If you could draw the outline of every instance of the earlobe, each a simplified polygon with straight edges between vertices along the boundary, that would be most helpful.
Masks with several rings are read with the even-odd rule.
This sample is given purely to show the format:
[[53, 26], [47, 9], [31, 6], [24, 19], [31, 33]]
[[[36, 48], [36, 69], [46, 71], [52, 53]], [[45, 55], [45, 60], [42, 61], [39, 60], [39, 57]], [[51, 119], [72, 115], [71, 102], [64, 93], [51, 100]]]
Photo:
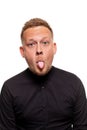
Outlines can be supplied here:
[[22, 46], [18, 49], [20, 49], [21, 56], [24, 57], [24, 50]]
[[56, 54], [57, 48], [56, 43], [54, 43], [54, 54]]

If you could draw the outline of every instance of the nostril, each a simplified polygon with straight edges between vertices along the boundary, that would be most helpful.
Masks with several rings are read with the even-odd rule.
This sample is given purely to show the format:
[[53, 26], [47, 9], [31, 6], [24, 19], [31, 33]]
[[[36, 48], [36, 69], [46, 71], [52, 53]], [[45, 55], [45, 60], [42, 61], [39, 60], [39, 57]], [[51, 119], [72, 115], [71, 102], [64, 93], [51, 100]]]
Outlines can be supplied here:
[[40, 55], [43, 54], [42, 51], [38, 52], [37, 50], [36, 55]]

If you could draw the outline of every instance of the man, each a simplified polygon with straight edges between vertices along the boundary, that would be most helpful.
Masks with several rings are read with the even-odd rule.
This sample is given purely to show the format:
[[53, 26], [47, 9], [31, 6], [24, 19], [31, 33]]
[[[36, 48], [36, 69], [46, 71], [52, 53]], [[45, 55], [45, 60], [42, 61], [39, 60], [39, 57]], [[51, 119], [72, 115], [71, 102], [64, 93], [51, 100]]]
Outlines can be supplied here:
[[52, 65], [53, 58], [55, 54], [57, 49], [56, 44], [53, 40], [53, 33], [52, 29], [48, 23], [44, 20], [39, 18], [34, 18], [25, 23], [25, 24], [22, 30], [21, 35], [22, 45], [20, 48], [21, 55], [25, 58], [28, 64], [29, 68], [28, 68], [19, 74], [7, 80], [4, 84], [1, 91], [0, 100], [0, 130], [87, 130], [87, 107], [86, 96], [84, 88], [82, 83], [79, 78], [75, 75], [71, 73], [57, 68], [53, 66]]

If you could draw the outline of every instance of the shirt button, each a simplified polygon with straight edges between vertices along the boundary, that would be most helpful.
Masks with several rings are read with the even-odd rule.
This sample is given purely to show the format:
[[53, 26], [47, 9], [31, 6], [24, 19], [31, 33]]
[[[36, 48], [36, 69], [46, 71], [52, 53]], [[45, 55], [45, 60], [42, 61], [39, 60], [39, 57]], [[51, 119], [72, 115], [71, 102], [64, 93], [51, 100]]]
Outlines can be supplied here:
[[42, 86], [42, 89], [46, 87]]

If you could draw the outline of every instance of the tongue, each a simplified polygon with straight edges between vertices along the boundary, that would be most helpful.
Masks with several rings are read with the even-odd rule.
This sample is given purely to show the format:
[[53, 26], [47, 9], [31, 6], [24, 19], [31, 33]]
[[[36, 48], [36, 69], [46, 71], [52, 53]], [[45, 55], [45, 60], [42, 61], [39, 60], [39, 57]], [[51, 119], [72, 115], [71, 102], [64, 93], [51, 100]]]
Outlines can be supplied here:
[[43, 69], [44, 65], [44, 62], [41, 61], [37, 63], [37, 66], [41, 69]]

